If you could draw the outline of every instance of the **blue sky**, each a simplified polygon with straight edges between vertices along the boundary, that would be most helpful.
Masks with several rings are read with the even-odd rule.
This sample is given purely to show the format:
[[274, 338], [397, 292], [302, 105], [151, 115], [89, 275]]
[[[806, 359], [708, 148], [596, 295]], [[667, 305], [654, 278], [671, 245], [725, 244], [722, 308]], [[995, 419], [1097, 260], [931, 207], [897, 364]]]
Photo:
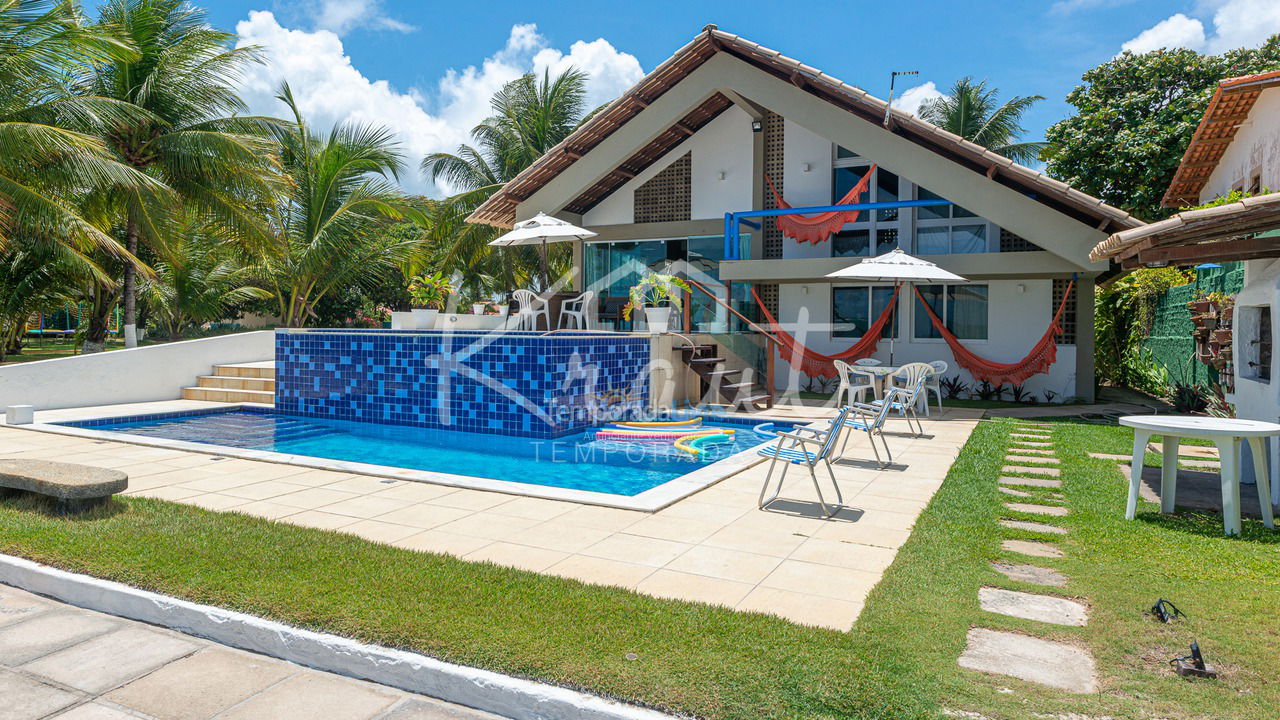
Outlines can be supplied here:
[[[596, 73], [592, 98], [602, 101], [612, 97], [669, 56], [708, 23], [773, 48], [885, 98], [891, 70], [919, 70], [920, 75], [903, 83], [917, 99], [966, 75], [989, 79], [1006, 96], [1037, 93], [1047, 98], [1026, 118], [1030, 139], [1038, 139], [1049, 125], [1071, 113], [1064, 99], [1084, 71], [1116, 55], [1126, 44], [1138, 50], [1177, 45], [1209, 52], [1260, 41], [1280, 28], [1280, 0], [1075, 0], [1003, 2], [921, 0], [911, 3], [746, 1], [614, 3], [505, 1], [438, 3], [387, 0], [195, 0], [206, 7], [212, 22], [267, 48], [269, 64], [247, 79], [244, 93], [256, 111], [280, 111], [270, 96], [281, 78], [288, 79], [316, 126], [347, 119], [387, 124], [399, 133], [414, 166], [425, 151], [451, 150], [483, 116], [490, 91], [518, 72], [576, 64]], [[406, 187], [434, 195], [446, 191], [409, 176]]]

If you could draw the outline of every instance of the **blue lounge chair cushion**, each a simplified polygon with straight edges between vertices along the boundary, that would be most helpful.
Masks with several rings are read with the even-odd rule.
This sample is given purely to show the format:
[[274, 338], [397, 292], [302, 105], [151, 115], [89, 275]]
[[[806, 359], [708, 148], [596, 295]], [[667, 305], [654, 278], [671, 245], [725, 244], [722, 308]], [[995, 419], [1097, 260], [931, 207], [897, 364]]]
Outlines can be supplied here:
[[758, 449], [758, 454], [764, 457], [775, 458], [793, 463], [816, 463], [818, 459], [817, 454], [796, 448], [779, 448], [776, 446], [769, 446], [767, 447]]

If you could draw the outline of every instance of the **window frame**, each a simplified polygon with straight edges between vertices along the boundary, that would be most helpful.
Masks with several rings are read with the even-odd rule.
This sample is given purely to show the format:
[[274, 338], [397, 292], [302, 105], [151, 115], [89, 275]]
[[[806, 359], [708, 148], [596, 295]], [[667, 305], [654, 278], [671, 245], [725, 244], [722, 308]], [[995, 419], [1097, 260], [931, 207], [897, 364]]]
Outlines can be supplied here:
[[[881, 284], [832, 284], [830, 298], [830, 308], [831, 312], [828, 333], [829, 338], [833, 340], [860, 340], [862, 335], [855, 336], [837, 333], [836, 302], [837, 290], [867, 289], [867, 321], [869, 326], [877, 316], [875, 312], [875, 290], [888, 288], [892, 292], [892, 286]], [[899, 341], [903, 340], [902, 302], [902, 293], [897, 299], [897, 308], [885, 330], [888, 334], [882, 334], [881, 339]]]
[[[910, 214], [896, 208], [896, 217], [891, 220], [881, 220], [881, 214], [889, 211], [864, 211], [857, 222], [844, 224], [830, 239], [831, 258], [853, 258], [876, 257], [898, 247], [902, 248], [904, 218]], [[840, 198], [836, 196], [836, 174], [840, 169], [867, 168], [876, 163], [845, 147], [845, 151], [854, 153], [853, 157], [839, 157], [841, 146], [833, 142], [831, 146], [831, 204], [836, 204]], [[868, 255], [836, 255], [835, 235], [855, 231], [868, 231]], [[880, 190], [879, 175], [882, 169], [877, 165], [874, 175], [869, 183], [869, 197], [867, 202], [878, 202]], [[914, 189], [914, 184], [893, 172], [899, 185], [894, 200], [904, 199], [904, 185]], [[882, 231], [896, 232], [896, 242], [891, 245], [885, 244], [883, 251], [879, 238]], [[906, 195], [915, 191], [909, 188]]]
[[[986, 337], [972, 338], [956, 335], [957, 339], [969, 343], [990, 343], [991, 329], [991, 287], [989, 283], [929, 283], [915, 286], [923, 292], [924, 288], [940, 286], [944, 289], [941, 315], [945, 326], [955, 334], [954, 330], [951, 326], [950, 312], [948, 298], [954, 288], [984, 288], [986, 292], [986, 310], [984, 324]], [[922, 310], [916, 306], [923, 301], [916, 293], [912, 292], [910, 312], [912, 326], [909, 341], [915, 343], [946, 343], [942, 337], [922, 337], [918, 335], [921, 325], [916, 321], [920, 319], [924, 323], [923, 327], [928, 328], [932, 333], [932, 324], [927, 317], [918, 318], [918, 314]]]

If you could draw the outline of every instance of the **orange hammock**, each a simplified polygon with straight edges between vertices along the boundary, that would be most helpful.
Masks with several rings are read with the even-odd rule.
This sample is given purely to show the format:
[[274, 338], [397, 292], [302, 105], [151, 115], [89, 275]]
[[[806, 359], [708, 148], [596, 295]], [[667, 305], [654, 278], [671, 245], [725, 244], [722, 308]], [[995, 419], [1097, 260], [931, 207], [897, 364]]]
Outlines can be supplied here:
[[[776, 216], [776, 227], [786, 236], [800, 243], [816, 244], [825, 241], [847, 223], [856, 221], [860, 210], [828, 212], [809, 217], [797, 215]], [[863, 177], [836, 205], [854, 204], [866, 190], [877, 165], [872, 165]], [[780, 209], [792, 209], [777, 191], [767, 173], [765, 179], [774, 197], [776, 206]]]
[[755, 288], [751, 286], [751, 292], [767, 323], [785, 351], [781, 353], [786, 361], [795, 369], [811, 377], [833, 378], [838, 376], [833, 363], [837, 360], [850, 361], [869, 356], [876, 350], [883, 328], [888, 321], [897, 302], [900, 286], [897, 286], [887, 306], [870, 326], [857, 343], [841, 353], [833, 355], [825, 355], [809, 349], [800, 344], [795, 338], [784, 331], [757, 294]]
[[1017, 385], [1034, 375], [1047, 372], [1056, 359], [1056, 336], [1062, 333], [1060, 320], [1073, 289], [1074, 279], [1068, 285], [1062, 301], [1044, 335], [1023, 359], [1015, 363], [997, 363], [989, 361], [969, 351], [946, 327], [917, 289], [913, 287], [919, 301], [928, 313], [934, 327], [950, 347], [957, 364], [969, 371], [976, 380], [984, 380], [996, 386], [1006, 383]]

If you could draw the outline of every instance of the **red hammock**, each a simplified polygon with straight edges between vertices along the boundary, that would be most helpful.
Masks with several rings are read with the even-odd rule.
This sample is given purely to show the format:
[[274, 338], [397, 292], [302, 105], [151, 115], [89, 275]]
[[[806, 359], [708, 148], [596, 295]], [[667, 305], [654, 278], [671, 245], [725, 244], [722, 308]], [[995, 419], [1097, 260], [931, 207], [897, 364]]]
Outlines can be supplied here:
[[757, 294], [755, 288], [751, 286], [751, 292], [767, 323], [779, 342], [787, 351], [781, 353], [791, 367], [811, 377], [833, 378], [838, 376], [833, 363], [837, 360], [850, 361], [869, 356], [876, 350], [883, 328], [888, 321], [897, 302], [900, 286], [897, 286], [887, 306], [857, 342], [847, 350], [834, 355], [825, 355], [809, 349], [800, 344], [795, 338], [784, 331]]
[[[796, 215], [779, 216], [775, 218], [776, 225], [785, 237], [793, 238], [796, 242], [816, 244], [825, 241], [847, 223], [856, 221], [860, 211], [854, 210], [822, 213], [811, 217]], [[863, 177], [836, 205], [856, 204], [858, 198], [866, 191], [877, 165], [872, 165]], [[776, 206], [781, 209], [791, 209], [775, 188], [767, 172], [764, 177], [774, 197]]]
[[1056, 359], [1056, 336], [1062, 333], [1060, 320], [1075, 284], [1073, 279], [1068, 285], [1062, 301], [1045, 333], [1039, 341], [1023, 359], [1015, 363], [997, 363], [986, 360], [968, 350], [946, 327], [917, 289], [913, 287], [919, 300], [929, 314], [932, 324], [949, 346], [958, 365], [969, 371], [975, 379], [984, 380], [996, 386], [1007, 383], [1018, 385], [1033, 375], [1047, 372]]

